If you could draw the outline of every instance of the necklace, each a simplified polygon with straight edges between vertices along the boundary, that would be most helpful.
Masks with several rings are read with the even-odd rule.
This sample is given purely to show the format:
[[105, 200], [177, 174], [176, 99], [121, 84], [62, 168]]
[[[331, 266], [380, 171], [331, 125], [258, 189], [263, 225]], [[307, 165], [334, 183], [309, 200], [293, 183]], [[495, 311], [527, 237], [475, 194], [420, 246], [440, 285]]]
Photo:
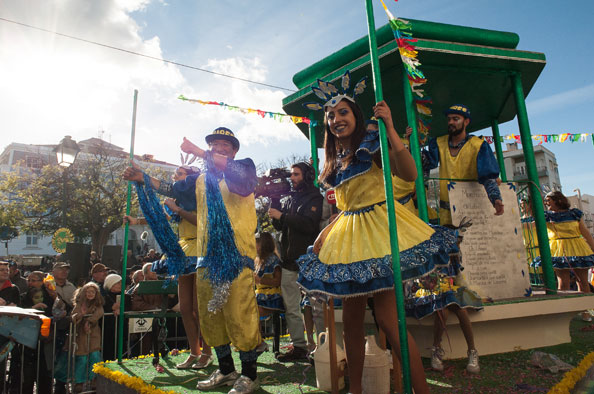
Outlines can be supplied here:
[[466, 143], [467, 139], [468, 138], [463, 139], [463, 140], [456, 144], [452, 144], [451, 140], [449, 138], [448, 141], [448, 145], [450, 149], [459, 149]]

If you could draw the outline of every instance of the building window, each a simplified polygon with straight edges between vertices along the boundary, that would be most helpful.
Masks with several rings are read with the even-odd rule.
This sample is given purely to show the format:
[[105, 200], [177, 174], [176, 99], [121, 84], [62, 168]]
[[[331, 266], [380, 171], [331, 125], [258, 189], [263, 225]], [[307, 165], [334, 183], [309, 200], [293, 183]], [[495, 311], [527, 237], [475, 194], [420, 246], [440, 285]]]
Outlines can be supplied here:
[[32, 234], [28, 233], [26, 236], [26, 247], [37, 247], [38, 245], [38, 235], [36, 234]]

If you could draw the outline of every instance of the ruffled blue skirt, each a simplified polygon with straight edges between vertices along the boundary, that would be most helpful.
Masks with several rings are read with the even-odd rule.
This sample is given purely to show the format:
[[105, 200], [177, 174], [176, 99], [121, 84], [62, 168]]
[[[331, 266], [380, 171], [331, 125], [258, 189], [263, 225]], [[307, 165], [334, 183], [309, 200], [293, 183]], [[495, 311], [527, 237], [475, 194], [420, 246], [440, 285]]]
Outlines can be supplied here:
[[[553, 268], [556, 269], [585, 269], [589, 268], [594, 267], [594, 255], [587, 256], [551, 257]], [[535, 261], [531, 264], [536, 268], [541, 267], [542, 263], [540, 255], [533, 260]]]
[[461, 308], [473, 309], [478, 311], [483, 309], [482, 301], [479, 295], [465, 287], [459, 287], [458, 289], [429, 295], [427, 296], [411, 298], [407, 299], [405, 305], [406, 315], [417, 319], [421, 319], [447, 307], [451, 305], [456, 305]]
[[256, 299], [258, 306], [273, 311], [284, 312], [284, 303], [281, 294], [269, 294], [271, 295], [263, 294], [257, 294]]
[[[343, 298], [370, 294], [394, 288], [394, 281], [392, 267], [392, 255], [387, 255], [382, 258], [376, 258], [345, 264], [323, 264], [315, 253], [309, 252], [298, 259], [300, 270], [297, 283], [307, 292], [316, 295]], [[457, 232], [444, 227], [434, 226], [435, 231], [430, 238], [410, 248], [400, 252], [401, 275], [403, 280], [410, 280], [421, 277], [430, 273], [438, 266], [447, 266], [449, 261], [449, 253], [458, 253], [457, 238]]]

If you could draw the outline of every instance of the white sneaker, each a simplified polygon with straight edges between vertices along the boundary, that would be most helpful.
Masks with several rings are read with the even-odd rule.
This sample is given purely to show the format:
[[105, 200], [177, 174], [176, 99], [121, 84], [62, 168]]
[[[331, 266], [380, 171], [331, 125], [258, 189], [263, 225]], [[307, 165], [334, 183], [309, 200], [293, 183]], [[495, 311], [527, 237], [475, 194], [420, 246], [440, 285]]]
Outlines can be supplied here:
[[480, 372], [479, 359], [478, 351], [475, 349], [471, 349], [473, 350], [468, 350], [468, 358], [467, 371], [474, 374], [478, 374]]
[[251, 394], [260, 387], [259, 380], [257, 377], [253, 382], [248, 376], [241, 375], [235, 382], [232, 389], [227, 394]]
[[431, 350], [431, 366], [433, 370], [439, 371], [443, 371], [444, 367], [443, 364], [442, 359], [445, 353], [443, 349], [440, 347], [432, 347]]

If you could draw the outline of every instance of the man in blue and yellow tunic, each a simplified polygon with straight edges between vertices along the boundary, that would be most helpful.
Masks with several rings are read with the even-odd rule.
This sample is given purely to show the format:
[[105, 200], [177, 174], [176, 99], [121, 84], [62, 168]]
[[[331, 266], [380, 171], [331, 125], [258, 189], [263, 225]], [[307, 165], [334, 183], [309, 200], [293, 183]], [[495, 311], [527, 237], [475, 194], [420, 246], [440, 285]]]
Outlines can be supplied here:
[[[429, 141], [428, 150], [423, 151], [423, 164], [430, 169], [436, 168], [439, 164], [439, 177], [449, 179], [461, 179], [477, 181], [484, 186], [487, 195], [495, 210], [495, 215], [501, 215], [505, 211], [497, 181], [499, 174], [499, 169], [493, 153], [487, 142], [483, 138], [469, 135], [466, 130], [471, 121], [471, 115], [469, 109], [463, 105], [452, 105], [444, 112], [447, 117], [448, 129], [448, 134], [437, 138], [433, 138]], [[441, 225], [452, 225], [452, 220], [449, 201], [448, 180], [440, 180], [440, 208], [439, 213]]]
[[[240, 145], [232, 131], [220, 126], [205, 138], [210, 150], [203, 150], [184, 138], [181, 148], [184, 152], [196, 155], [206, 160], [207, 171], [196, 179], [194, 192], [196, 197], [197, 215], [197, 245], [198, 255], [196, 285], [201, 332], [207, 343], [214, 347], [218, 358], [219, 368], [208, 379], [198, 382], [197, 389], [208, 390], [225, 385], [234, 387], [229, 393], [251, 393], [259, 387], [256, 371], [257, 355], [255, 349], [260, 342], [259, 319], [254, 290], [253, 261], [256, 255], [255, 236], [257, 221], [253, 194], [257, 181], [255, 165], [251, 159], [234, 160]], [[242, 375], [236, 372], [231, 354], [230, 342], [239, 349], [242, 366]]]
[[[240, 144], [232, 131], [224, 127], [219, 127], [206, 137], [209, 150], [203, 150], [185, 138], [181, 146], [182, 151], [205, 159], [207, 170], [202, 174], [191, 175], [173, 184], [143, 175], [140, 170], [130, 167], [125, 174], [125, 179], [146, 183], [150, 179], [153, 188], [161, 194], [173, 197], [183, 207], [178, 214], [196, 225], [196, 292], [201, 333], [206, 342], [215, 349], [220, 367], [207, 380], [197, 382], [197, 390], [208, 390], [221, 386], [233, 386], [229, 394], [251, 393], [259, 387], [256, 371], [257, 354], [255, 348], [261, 342], [258, 310], [254, 290], [253, 267], [256, 254], [255, 235], [257, 224], [254, 196], [254, 191], [257, 181], [255, 165], [251, 159], [235, 160]], [[231, 341], [239, 351], [242, 368], [241, 376], [235, 369], [230, 346]], [[169, 258], [164, 262], [169, 265], [168, 272], [173, 275], [184, 274], [188, 267], [178, 267], [173, 259]], [[182, 266], [190, 260], [184, 259]]]

